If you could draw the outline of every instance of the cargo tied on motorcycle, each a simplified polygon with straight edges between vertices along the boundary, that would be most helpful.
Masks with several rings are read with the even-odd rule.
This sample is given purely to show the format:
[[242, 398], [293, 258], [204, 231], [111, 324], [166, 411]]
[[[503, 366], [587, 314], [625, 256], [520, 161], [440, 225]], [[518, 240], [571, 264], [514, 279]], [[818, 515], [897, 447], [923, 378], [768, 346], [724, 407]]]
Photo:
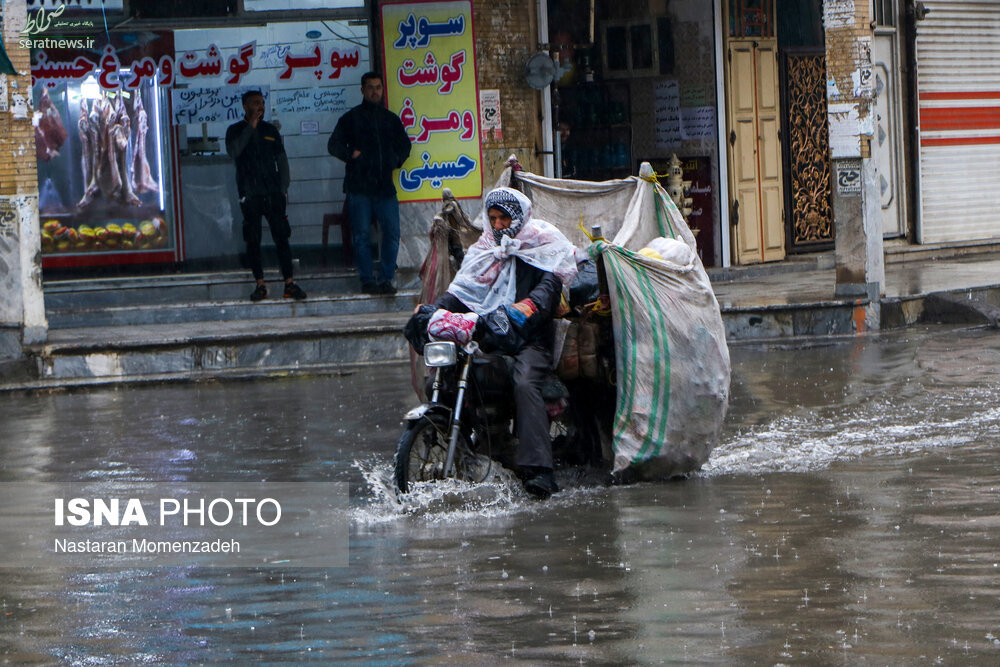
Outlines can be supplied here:
[[[580, 268], [565, 292], [595, 296], [577, 280], [597, 284], [596, 298], [582, 304], [578, 297], [568, 315], [554, 320], [554, 367], [542, 384], [555, 467], [583, 466], [605, 471], [611, 481], [653, 480], [687, 475], [698, 470], [718, 442], [728, 403], [730, 364], [721, 315], [709, 279], [696, 253], [694, 235], [646, 163], [638, 176], [599, 184], [552, 179], [509, 169], [497, 185], [515, 183], [532, 201], [552, 225], [588, 251], [577, 256]], [[476, 482], [491, 463], [516, 470], [517, 428], [511, 389], [512, 356], [520, 342], [513, 338], [513, 349], [495, 342], [522, 326], [499, 309], [480, 315], [471, 345], [453, 345], [454, 358], [433, 348], [430, 354], [435, 367], [430, 400], [407, 415], [405, 431], [397, 446], [395, 471], [398, 490], [406, 492], [408, 484], [452, 477]], [[407, 325], [406, 335], [417, 353], [427, 354], [427, 322], [435, 308], [422, 306]], [[592, 237], [582, 230], [600, 224], [612, 240]], [[478, 340], [492, 355], [476, 348]]]

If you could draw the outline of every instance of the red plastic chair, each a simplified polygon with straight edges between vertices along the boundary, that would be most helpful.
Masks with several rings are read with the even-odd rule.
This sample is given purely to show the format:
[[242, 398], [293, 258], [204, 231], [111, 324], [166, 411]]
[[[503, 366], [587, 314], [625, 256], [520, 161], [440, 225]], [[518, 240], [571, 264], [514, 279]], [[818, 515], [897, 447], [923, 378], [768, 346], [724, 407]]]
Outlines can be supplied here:
[[351, 229], [346, 200], [341, 213], [332, 213], [323, 215], [322, 240], [322, 256], [323, 264], [326, 265], [327, 261], [327, 253], [329, 233], [330, 226], [339, 225], [341, 234], [342, 244], [342, 263], [346, 266], [353, 266], [353, 250], [351, 242]]

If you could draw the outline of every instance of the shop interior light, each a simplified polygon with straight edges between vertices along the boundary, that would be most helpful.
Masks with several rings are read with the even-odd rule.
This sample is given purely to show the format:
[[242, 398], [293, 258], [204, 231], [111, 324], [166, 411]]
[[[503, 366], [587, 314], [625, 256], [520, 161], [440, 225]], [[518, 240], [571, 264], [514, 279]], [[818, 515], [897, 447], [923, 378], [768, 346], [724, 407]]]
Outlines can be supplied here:
[[153, 107], [156, 147], [157, 174], [160, 183], [159, 192], [159, 206], [161, 212], [165, 212], [165, 191], [166, 177], [163, 171], [163, 164], [161, 138], [163, 131], [160, 122], [160, 95], [158, 78], [154, 77], [151, 82], [152, 92]]
[[80, 84], [80, 93], [83, 98], [90, 100], [97, 99], [100, 95], [100, 87], [95, 77], [89, 76]]

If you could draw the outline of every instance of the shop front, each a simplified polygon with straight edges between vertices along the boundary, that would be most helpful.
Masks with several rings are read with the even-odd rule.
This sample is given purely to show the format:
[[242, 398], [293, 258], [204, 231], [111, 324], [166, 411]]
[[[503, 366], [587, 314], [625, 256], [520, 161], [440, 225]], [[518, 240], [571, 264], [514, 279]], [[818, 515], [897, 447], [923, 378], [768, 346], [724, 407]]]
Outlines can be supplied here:
[[650, 162], [658, 174], [666, 174], [673, 155], [679, 157], [686, 180], [691, 181], [689, 195], [693, 200], [688, 222], [697, 235], [698, 251], [706, 267], [723, 264], [723, 249], [720, 231], [720, 193], [719, 114], [723, 108], [717, 90], [717, 3], [689, 0], [643, 4], [596, 0], [591, 13], [588, 4], [562, 0], [549, 0], [550, 47], [557, 56], [558, 71], [554, 91], [561, 159], [558, 169], [564, 177], [596, 181], [636, 174], [642, 161]]
[[341, 209], [343, 165], [326, 154], [326, 140], [342, 113], [360, 102], [360, 77], [371, 68], [369, 27], [363, 0], [315, 0], [286, 19], [287, 2], [263, 0], [242, 3], [242, 10], [214, 7], [189, 6], [190, 16], [159, 17], [153, 4], [131, 3], [108, 15], [108, 28], [82, 8], [68, 6], [58, 14], [76, 27], [59, 27], [50, 19], [33, 22], [32, 83], [35, 106], [39, 113], [36, 134], [43, 269], [171, 264], [180, 267], [237, 266], [243, 243], [233, 167], [224, 145], [225, 128], [242, 118], [241, 95], [248, 90], [261, 90], [268, 104], [265, 119], [280, 126], [293, 175], [288, 210], [294, 238], [304, 247], [318, 245], [324, 215]]
[[692, 203], [688, 222], [696, 235], [700, 257], [707, 267], [781, 260], [788, 254], [829, 249], [833, 239], [821, 0], [776, 5], [775, 0], [678, 0], [636, 3], [601, 0], [583, 4], [566, 0], [549, 0], [550, 47], [558, 62], [555, 99], [562, 175], [592, 181], [636, 174], [642, 161], [650, 162], [658, 174], [665, 174], [673, 156], [679, 159]]
[[1000, 39], [1000, 6], [992, 2], [939, 0], [922, 3], [909, 15], [914, 22], [915, 41], [917, 122], [916, 150], [918, 220], [916, 231], [917, 243], [945, 243], [977, 241], [1000, 238], [996, 214], [1000, 206], [1000, 107], [1000, 61], [997, 50]]

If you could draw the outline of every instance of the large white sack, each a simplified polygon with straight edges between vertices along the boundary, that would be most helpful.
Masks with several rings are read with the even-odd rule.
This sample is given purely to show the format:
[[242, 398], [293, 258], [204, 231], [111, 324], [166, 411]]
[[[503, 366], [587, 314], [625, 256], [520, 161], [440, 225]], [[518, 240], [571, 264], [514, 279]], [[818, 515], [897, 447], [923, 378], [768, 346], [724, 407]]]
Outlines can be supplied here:
[[728, 349], [718, 305], [704, 270], [696, 260], [684, 266], [645, 257], [616, 244], [597, 242], [594, 249], [603, 256], [609, 284], [616, 349], [617, 405], [614, 424], [614, 472], [629, 470], [646, 479], [678, 475], [699, 469], [718, 442], [728, 403], [730, 368]]

